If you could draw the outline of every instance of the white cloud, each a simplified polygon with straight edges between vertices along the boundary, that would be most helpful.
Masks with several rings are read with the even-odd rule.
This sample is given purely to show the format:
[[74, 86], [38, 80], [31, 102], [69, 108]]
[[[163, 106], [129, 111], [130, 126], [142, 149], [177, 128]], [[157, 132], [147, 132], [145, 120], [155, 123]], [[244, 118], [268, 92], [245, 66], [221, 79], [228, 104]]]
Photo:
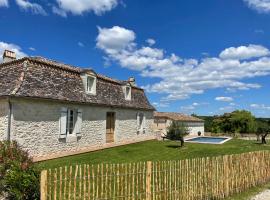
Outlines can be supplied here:
[[29, 50], [34, 51], [35, 51], [37, 50], [33, 47], [29, 47]]
[[165, 108], [169, 107], [169, 104], [168, 103], [158, 102], [153, 102], [152, 105], [157, 108]]
[[233, 98], [231, 97], [216, 97], [215, 100], [218, 101], [229, 102], [233, 101]]
[[28, 11], [28, 10], [35, 14], [47, 15], [46, 11], [44, 10], [42, 6], [36, 3], [30, 3], [29, 1], [25, 0], [16, 0], [17, 5], [22, 9], [26, 11]]
[[[106, 58], [119, 63], [122, 67], [141, 72], [140, 73], [142, 77], [155, 78], [160, 81], [144, 86], [147, 91], [159, 93], [164, 95], [162, 101], [185, 99], [195, 94], [201, 94], [210, 89], [221, 88], [225, 88], [229, 91], [256, 89], [260, 87], [258, 83], [242, 82], [243, 79], [270, 75], [270, 61], [269, 50], [263, 46], [255, 45], [228, 48], [229, 50], [224, 50], [221, 54], [223, 58], [217, 57], [207, 57], [200, 60], [185, 58], [181, 58], [176, 54], [166, 55], [165, 50], [144, 46], [140, 47], [135, 41], [136, 36], [133, 31], [122, 27], [115, 26], [111, 28], [99, 28], [99, 33], [96, 40], [97, 42], [96, 47], [105, 52]], [[241, 60], [245, 58], [254, 58], [251, 60]]]
[[84, 44], [82, 42], [78, 42], [78, 46], [83, 47], [84, 47]]
[[135, 39], [135, 34], [133, 31], [117, 26], [115, 26], [111, 28], [110, 29], [98, 27], [99, 34], [97, 38], [97, 47], [103, 50], [107, 53], [111, 55], [115, 55], [116, 56], [121, 51], [126, 48], [132, 48], [132, 41], [136, 40]]
[[266, 106], [265, 104], [251, 104], [250, 107], [256, 109], [266, 110], [270, 110], [270, 106]]
[[225, 112], [229, 112], [234, 110], [234, 107], [230, 106], [225, 106], [227, 107], [223, 107], [219, 108], [220, 111]]
[[107, 11], [109, 11], [116, 7], [118, 3], [118, 0], [56, 0], [58, 4], [58, 7], [54, 7], [53, 10], [54, 13], [59, 14], [62, 16], [66, 16], [66, 14], [70, 12], [71, 13], [74, 15], [81, 15], [87, 12], [93, 12], [97, 15], [100, 15]]
[[260, 29], [257, 29], [253, 31], [257, 34], [264, 34], [265, 33], [264, 30]]
[[153, 46], [156, 42], [154, 39], [150, 38], [145, 41], [147, 42], [149, 46]]
[[249, 7], [261, 13], [269, 13], [270, 11], [270, 0], [243, 0]]
[[0, 0], [0, 7], [8, 7], [9, 5], [8, 0]]
[[21, 58], [27, 56], [27, 54], [25, 54], [22, 50], [20, 46], [10, 43], [7, 43], [0, 41], [0, 64], [2, 61], [2, 56], [5, 50], [10, 50], [15, 52], [16, 53], [16, 57], [19, 58]]
[[180, 109], [182, 111], [188, 113], [192, 112], [195, 108], [196, 107], [192, 105], [188, 105], [186, 106], [181, 106]]
[[67, 15], [66, 11], [63, 10], [55, 6], [54, 7], [53, 5], [52, 10], [53, 13], [58, 15], [62, 17], [67, 17]]
[[237, 60], [254, 58], [269, 55], [269, 53], [270, 53], [268, 49], [262, 46], [258, 45], [250, 45], [248, 46], [232, 47], [226, 49], [220, 53], [220, 58], [225, 59], [237, 59]]

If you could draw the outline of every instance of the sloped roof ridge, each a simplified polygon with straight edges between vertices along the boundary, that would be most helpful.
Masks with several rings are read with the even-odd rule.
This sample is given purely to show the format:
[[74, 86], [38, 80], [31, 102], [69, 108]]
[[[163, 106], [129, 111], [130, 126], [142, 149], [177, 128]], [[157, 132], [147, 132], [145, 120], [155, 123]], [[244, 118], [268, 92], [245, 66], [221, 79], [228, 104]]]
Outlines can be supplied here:
[[174, 117], [183, 117], [182, 121], [183, 120], [184, 121], [185, 120], [190, 121], [188, 120], [197, 121], [205, 121], [201, 119], [193, 116], [184, 114], [185, 113], [171, 112], [154, 112], [154, 116], [157, 117], [165, 117], [169, 119], [174, 119], [175, 121]]

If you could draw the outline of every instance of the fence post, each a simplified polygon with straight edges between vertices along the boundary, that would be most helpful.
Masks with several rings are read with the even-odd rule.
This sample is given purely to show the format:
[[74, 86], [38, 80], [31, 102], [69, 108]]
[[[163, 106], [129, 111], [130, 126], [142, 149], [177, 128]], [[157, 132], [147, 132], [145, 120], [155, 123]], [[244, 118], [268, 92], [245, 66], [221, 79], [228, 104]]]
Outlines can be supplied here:
[[47, 170], [43, 170], [41, 173], [40, 180], [40, 200], [47, 200]]
[[146, 200], [151, 200], [151, 184], [152, 168], [152, 163], [151, 161], [147, 161], [146, 176]]

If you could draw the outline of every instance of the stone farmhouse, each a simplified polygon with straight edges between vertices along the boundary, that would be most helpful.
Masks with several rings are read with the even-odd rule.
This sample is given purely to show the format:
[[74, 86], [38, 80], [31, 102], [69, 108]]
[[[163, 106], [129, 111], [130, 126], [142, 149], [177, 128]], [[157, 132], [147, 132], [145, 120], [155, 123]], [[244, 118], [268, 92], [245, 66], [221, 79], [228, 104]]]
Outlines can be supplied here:
[[198, 136], [200, 132], [203, 137], [204, 133], [204, 120], [191, 116], [180, 113], [164, 112], [154, 112], [154, 123], [153, 128], [155, 132], [160, 132], [162, 136], [165, 136], [167, 131], [167, 127], [171, 124], [172, 121], [176, 121], [184, 123], [187, 128], [188, 128], [190, 137], [191, 136]]
[[154, 108], [149, 102], [144, 92], [144, 90], [136, 86], [134, 77], [126, 81], [120, 81], [96, 73], [91, 69], [85, 69], [72, 66], [40, 57], [28, 57], [17, 59], [14, 52], [6, 50], [3, 56], [3, 62], [0, 66], [0, 140], [15, 140], [26, 150], [33, 156], [35, 161], [48, 159], [75, 154], [147, 140], [154, 139], [155, 136], [152, 130]]

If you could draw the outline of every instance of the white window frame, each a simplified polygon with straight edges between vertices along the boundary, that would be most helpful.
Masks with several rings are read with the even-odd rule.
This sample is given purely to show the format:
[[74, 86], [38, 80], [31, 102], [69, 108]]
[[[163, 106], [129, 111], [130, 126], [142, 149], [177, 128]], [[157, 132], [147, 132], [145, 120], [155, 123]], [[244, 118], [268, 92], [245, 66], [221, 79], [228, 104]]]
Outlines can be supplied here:
[[[67, 120], [66, 131], [67, 136], [70, 135], [74, 135], [75, 131], [75, 129], [77, 118], [76, 120], [77, 116], [76, 117], [77, 110], [73, 109], [68, 109], [67, 112], [67, 118], [66, 122]], [[71, 112], [73, 113], [73, 117], [72, 120], [73, 118], [72, 126], [73, 124], [72, 131], [73, 132], [69, 132], [70, 130], [70, 123], [71, 125], [70, 120]]]
[[[131, 86], [125, 86], [123, 87], [125, 98], [125, 100], [131, 100], [132, 90]], [[129, 92], [127, 94], [127, 90], [128, 88]]]
[[[96, 77], [92, 76], [89, 76], [89, 74], [86, 78], [86, 87], [87, 93], [94, 94], [96, 94]], [[89, 84], [90, 81], [89, 81], [91, 78], [91, 88]]]
[[[59, 121], [60, 133], [59, 138], [62, 139], [69, 138], [80, 137], [81, 135], [82, 117], [82, 111], [81, 109], [71, 108], [67, 108], [63, 107], [62, 109], [61, 107], [61, 113]], [[73, 114], [72, 119], [73, 121], [71, 123], [71, 113]], [[71, 126], [69, 125], [72, 125], [72, 129], [70, 132]]]
[[[93, 74], [94, 75], [90, 74], [86, 74], [86, 73], [82, 75], [81, 76], [83, 83], [83, 84], [86, 94], [95, 95], [96, 95], [96, 91], [97, 77]], [[92, 79], [93, 80], [92, 85], [91, 89], [90, 87], [89, 89], [89, 85], [88, 83], [89, 79]]]
[[138, 112], [137, 115], [137, 131], [138, 135], [140, 133], [145, 133], [146, 131], [146, 118], [144, 113], [142, 112]]

